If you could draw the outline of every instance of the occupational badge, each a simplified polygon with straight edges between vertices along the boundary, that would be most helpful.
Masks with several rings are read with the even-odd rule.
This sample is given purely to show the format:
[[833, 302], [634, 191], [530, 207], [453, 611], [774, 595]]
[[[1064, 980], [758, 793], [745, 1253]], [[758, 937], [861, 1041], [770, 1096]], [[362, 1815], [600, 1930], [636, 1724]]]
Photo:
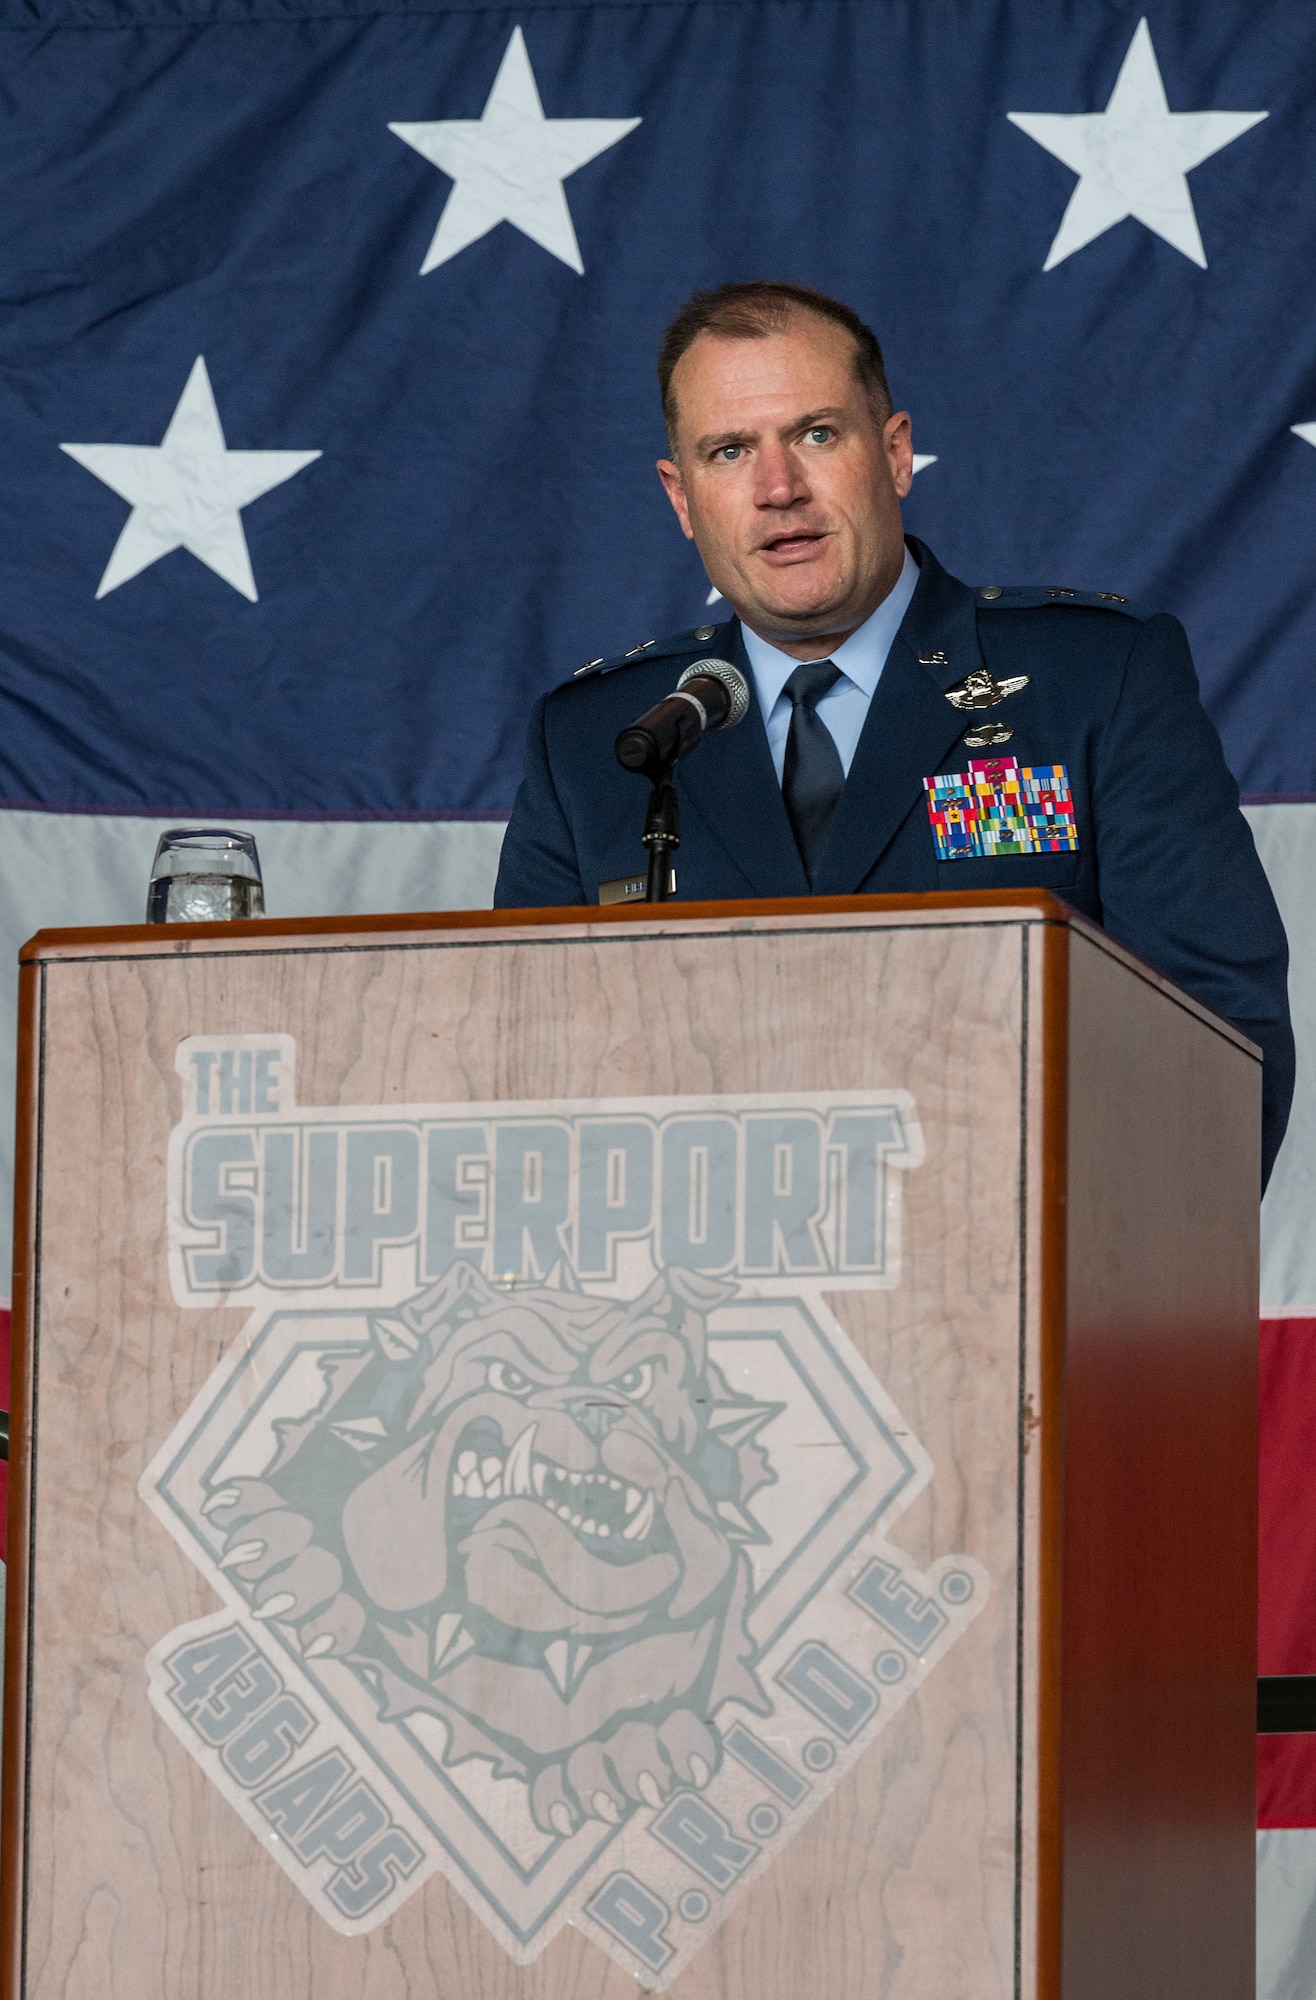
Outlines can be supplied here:
[[988, 721], [974, 724], [964, 735], [962, 740], [968, 747], [976, 749], [995, 747], [1010, 740], [1014, 733], [1012, 727], [993, 721]]
[[974, 669], [960, 685], [947, 691], [945, 699], [958, 709], [974, 711], [987, 709], [996, 706], [1011, 694], [1020, 691], [1029, 684], [1029, 676], [1024, 675], [1009, 677], [998, 682], [986, 668]]

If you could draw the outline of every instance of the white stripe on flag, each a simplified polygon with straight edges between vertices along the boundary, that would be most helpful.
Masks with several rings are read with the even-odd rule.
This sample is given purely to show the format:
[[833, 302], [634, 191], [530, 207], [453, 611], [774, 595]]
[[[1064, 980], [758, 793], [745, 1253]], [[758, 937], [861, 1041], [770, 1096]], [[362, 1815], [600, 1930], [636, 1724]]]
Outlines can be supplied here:
[[1316, 1828], [1262, 1830], [1257, 1837], [1257, 2000], [1310, 2000], [1316, 1989]]

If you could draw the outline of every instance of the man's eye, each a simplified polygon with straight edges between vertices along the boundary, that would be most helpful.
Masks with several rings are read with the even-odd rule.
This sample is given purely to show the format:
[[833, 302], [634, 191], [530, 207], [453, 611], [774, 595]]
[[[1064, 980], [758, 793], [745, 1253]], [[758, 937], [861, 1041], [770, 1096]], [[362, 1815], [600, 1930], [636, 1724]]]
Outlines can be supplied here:
[[715, 456], [724, 462], [734, 462], [741, 456], [743, 448], [737, 443], [718, 448]]
[[615, 1386], [630, 1399], [641, 1400], [649, 1394], [653, 1381], [653, 1364], [645, 1363], [632, 1368], [616, 1380]]
[[835, 433], [830, 426], [812, 426], [806, 434], [809, 441], [816, 444], [824, 444], [830, 441]]
[[501, 1361], [493, 1361], [488, 1364], [487, 1385], [496, 1391], [518, 1397], [522, 1397], [529, 1393], [533, 1386], [531, 1380], [511, 1364]]

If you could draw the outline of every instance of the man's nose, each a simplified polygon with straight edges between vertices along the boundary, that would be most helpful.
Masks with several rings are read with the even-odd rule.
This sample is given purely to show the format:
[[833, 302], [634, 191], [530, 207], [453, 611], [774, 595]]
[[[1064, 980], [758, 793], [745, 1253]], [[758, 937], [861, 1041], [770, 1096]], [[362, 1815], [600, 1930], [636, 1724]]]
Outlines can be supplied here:
[[760, 506], [783, 507], [808, 498], [808, 487], [800, 466], [792, 454], [780, 445], [770, 445], [763, 449], [760, 456], [756, 498]]
[[582, 1430], [593, 1437], [602, 1438], [610, 1431], [624, 1413], [625, 1405], [601, 1395], [578, 1399], [570, 1405], [570, 1412]]

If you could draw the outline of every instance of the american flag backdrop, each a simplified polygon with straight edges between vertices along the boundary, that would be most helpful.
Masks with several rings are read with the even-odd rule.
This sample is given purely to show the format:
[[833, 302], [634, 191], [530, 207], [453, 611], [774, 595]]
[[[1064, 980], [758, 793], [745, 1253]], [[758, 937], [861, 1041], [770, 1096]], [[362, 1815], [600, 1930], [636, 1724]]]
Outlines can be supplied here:
[[[1180, 615], [1290, 931], [1300, 1074], [1293, 1123], [1264, 1215], [1262, 1672], [1316, 1675], [1316, 588], [1316, 11], [1286, 0], [894, 0], [185, 0], [0, 0], [0, 931], [7, 957], [40, 925], [140, 920], [156, 834], [174, 822], [234, 824], [257, 832], [272, 915], [487, 904], [532, 698], [585, 660], [700, 621], [711, 592], [651, 469], [662, 443], [652, 361], [661, 327], [690, 289], [737, 277], [784, 276], [839, 294], [876, 326], [920, 456], [906, 520], [963, 579], [1115, 590]], [[1271, 2000], [1316, 1993], [1316, 1737], [1268, 1737], [1260, 1766], [1260, 1991]], [[12, 976], [5, 984], [0, 1089], [12, 1098]]]

